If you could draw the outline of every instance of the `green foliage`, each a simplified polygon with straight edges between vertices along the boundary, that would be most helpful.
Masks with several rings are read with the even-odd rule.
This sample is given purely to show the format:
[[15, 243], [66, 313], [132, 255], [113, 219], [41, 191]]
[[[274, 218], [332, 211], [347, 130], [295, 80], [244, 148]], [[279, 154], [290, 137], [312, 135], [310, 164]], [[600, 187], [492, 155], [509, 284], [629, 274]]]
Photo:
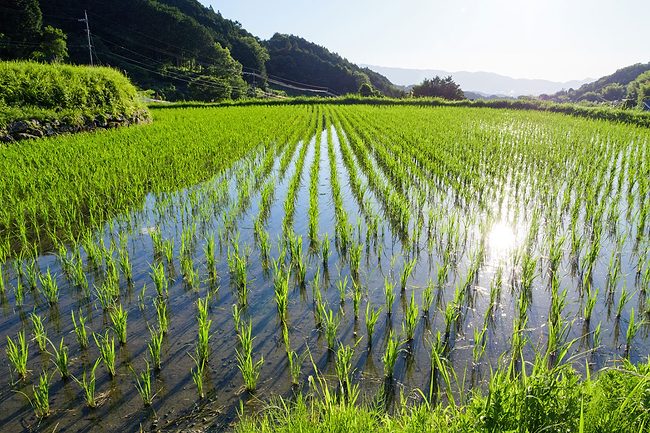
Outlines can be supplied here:
[[[541, 431], [594, 433], [601, 432], [643, 432], [650, 421], [650, 410], [647, 388], [650, 383], [650, 362], [636, 367], [626, 364], [624, 368], [607, 370], [598, 377], [579, 380], [577, 373], [566, 367], [547, 369], [542, 366], [543, 360], [538, 360], [530, 374], [513, 376], [498, 370], [492, 375], [486, 390], [473, 392], [464, 406], [452, 404], [432, 406], [425, 404], [409, 405], [407, 398], [401, 400], [390, 416], [373, 405], [333, 404], [328, 399], [319, 397], [300, 397], [293, 402], [283, 401], [268, 408], [260, 414], [244, 416], [234, 431], [240, 433], [320, 432], [339, 431], [353, 432], [404, 433], [414, 432], [439, 433], [537, 432]], [[320, 394], [327, 396], [329, 392], [321, 390]]]
[[420, 84], [413, 87], [412, 94], [415, 97], [437, 97], [449, 100], [460, 100], [465, 99], [464, 94], [459, 85], [454, 82], [452, 77], [448, 76], [443, 78], [437, 76], [431, 79], [426, 79]]
[[320, 86], [321, 90], [327, 89], [336, 94], [356, 93], [360, 91], [360, 87], [365, 83], [382, 93], [389, 96], [399, 96], [400, 92], [384, 77], [379, 74], [366, 69], [362, 69], [337, 54], [297, 36], [275, 33], [271, 39], [265, 42], [270, 58], [266, 66], [269, 74], [288, 80], [308, 83], [315, 86]]
[[114, 69], [98, 67], [93, 68], [65, 65], [48, 65], [22, 61], [20, 62], [0, 62], [0, 127], [5, 126], [8, 122], [25, 119], [54, 120], [63, 120], [71, 124], [82, 124], [87, 119], [103, 119], [109, 116], [124, 116], [128, 117], [144, 113], [145, 109], [138, 99], [136, 90], [126, 77]]

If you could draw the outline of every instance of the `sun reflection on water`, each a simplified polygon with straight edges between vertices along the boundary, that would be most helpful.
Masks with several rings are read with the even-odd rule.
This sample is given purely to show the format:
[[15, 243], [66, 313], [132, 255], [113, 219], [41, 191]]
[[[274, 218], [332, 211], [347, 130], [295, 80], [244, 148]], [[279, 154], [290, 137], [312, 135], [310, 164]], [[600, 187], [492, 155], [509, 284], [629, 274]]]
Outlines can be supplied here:
[[517, 247], [518, 240], [515, 232], [511, 226], [504, 222], [497, 222], [491, 226], [488, 236], [488, 246], [491, 257], [498, 259], [506, 257], [509, 253]]

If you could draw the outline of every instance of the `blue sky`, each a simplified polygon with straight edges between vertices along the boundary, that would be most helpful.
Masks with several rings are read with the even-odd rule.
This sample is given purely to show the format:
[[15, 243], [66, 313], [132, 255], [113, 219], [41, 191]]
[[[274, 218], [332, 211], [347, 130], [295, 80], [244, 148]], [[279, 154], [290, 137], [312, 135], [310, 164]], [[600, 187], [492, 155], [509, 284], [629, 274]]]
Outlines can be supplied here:
[[557, 80], [596, 78], [633, 63], [650, 61], [650, 0], [319, 0], [199, 0], [204, 4], [211, 5], [226, 17], [241, 22], [245, 28], [260, 38], [267, 39], [275, 32], [295, 34], [322, 45], [354, 62], [396, 67], [495, 72], [519, 78], [541, 78]]

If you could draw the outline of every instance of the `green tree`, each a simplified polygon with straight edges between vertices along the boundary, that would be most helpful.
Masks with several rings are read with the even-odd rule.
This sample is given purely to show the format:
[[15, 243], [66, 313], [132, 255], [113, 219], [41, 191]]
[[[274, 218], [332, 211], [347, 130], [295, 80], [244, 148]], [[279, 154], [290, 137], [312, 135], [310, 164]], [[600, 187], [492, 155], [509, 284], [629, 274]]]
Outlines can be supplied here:
[[451, 76], [449, 76], [442, 78], [438, 76], [431, 79], [426, 79], [420, 84], [413, 87], [412, 94], [415, 97], [437, 97], [452, 100], [460, 100], [465, 99], [465, 96], [459, 85], [454, 82]]
[[3, 58], [15, 59], [28, 57], [37, 45], [40, 39], [42, 23], [42, 14], [40, 9], [38, 0], [0, 0], [0, 7], [2, 7], [2, 17], [0, 20], [0, 34], [2, 34], [2, 39], [3, 45], [0, 49], [0, 53]]
[[374, 97], [379, 95], [379, 93], [373, 87], [370, 83], [366, 82], [365, 82], [363, 83], [362, 83], [359, 89], [359, 95], [365, 97]]
[[37, 60], [52, 62], [60, 62], [68, 58], [67, 44], [66, 42], [67, 38], [66, 34], [60, 29], [50, 26], [46, 26], [43, 30], [41, 38], [40, 49], [32, 53], [32, 57]]
[[608, 101], [616, 101], [621, 99], [625, 96], [626, 90], [625, 86], [619, 83], [614, 83], [604, 87], [601, 91], [602, 97]]
[[232, 88], [227, 79], [220, 78], [210, 75], [202, 75], [192, 80], [192, 81], [189, 85], [190, 94], [191, 98], [198, 101], [213, 102], [231, 98]]

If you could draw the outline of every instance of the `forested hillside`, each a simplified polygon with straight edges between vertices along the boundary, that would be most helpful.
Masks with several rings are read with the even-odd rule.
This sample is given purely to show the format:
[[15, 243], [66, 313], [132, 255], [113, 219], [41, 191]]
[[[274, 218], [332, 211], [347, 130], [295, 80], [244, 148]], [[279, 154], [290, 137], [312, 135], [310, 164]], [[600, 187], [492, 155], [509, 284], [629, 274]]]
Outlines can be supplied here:
[[[368, 69], [363, 69], [341, 57], [303, 39], [292, 36], [276, 35], [269, 41], [262, 41], [244, 29], [240, 23], [224, 18], [220, 13], [195, 0], [26, 0], [0, 0], [3, 16], [0, 26], [0, 58], [71, 62], [77, 64], [91, 64], [84, 11], [87, 11], [92, 48], [92, 63], [112, 66], [124, 71], [140, 88], [153, 91], [153, 96], [170, 100], [191, 99], [211, 101], [257, 95], [269, 90], [268, 86], [294, 94], [313, 94], [314, 89], [329, 88], [332, 94], [357, 93], [363, 85], [365, 94], [399, 95], [400, 91], [385, 77]], [[273, 77], [267, 82], [267, 68]], [[295, 86], [287, 81], [301, 83]], [[249, 84], [260, 89], [256, 91]]]
[[561, 91], [552, 95], [540, 95], [540, 99], [552, 100], [558, 102], [579, 102], [583, 101], [598, 102], [612, 102], [617, 101], [628, 107], [640, 106], [643, 100], [650, 97], [650, 63], [640, 63], [622, 68], [610, 75], [605, 76], [593, 82], [585, 84], [577, 89], [569, 89]]
[[401, 92], [388, 79], [380, 74], [365, 68], [361, 68], [335, 53], [331, 52], [325, 48], [297, 36], [276, 33], [271, 39], [265, 42], [270, 58], [267, 64], [267, 70], [269, 74], [289, 80], [298, 81], [304, 81], [308, 79], [310, 83], [326, 88], [331, 92], [337, 94], [356, 93], [364, 83], [371, 85], [373, 89], [383, 94], [391, 96], [398, 96]]

